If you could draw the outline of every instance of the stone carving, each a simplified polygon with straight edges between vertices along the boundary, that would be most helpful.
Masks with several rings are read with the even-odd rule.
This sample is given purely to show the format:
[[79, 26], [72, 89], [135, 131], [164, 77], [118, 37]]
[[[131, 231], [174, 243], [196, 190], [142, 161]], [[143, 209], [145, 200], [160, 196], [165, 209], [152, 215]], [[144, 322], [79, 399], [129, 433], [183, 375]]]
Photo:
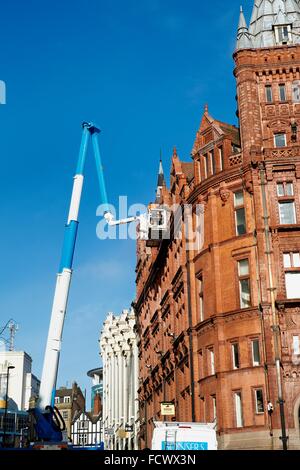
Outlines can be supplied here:
[[221, 184], [219, 192], [221, 200], [222, 200], [222, 205], [225, 205], [228, 200], [229, 200], [230, 196], [230, 190], [225, 187], [227, 186], [223, 183], [224, 184]]

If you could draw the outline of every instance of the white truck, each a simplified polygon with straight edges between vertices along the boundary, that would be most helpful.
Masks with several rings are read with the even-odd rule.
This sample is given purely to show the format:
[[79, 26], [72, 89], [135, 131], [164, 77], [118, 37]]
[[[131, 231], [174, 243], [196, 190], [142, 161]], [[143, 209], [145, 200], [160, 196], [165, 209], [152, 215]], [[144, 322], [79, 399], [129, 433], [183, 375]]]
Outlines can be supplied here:
[[155, 421], [154, 423], [155, 427], [153, 432], [152, 445], [152, 450], [164, 450], [168, 451], [177, 450], [184, 451], [217, 450], [217, 440], [215, 427], [216, 427], [215, 423], [210, 423], [206, 424], [198, 423], [170, 422], [163, 422]]

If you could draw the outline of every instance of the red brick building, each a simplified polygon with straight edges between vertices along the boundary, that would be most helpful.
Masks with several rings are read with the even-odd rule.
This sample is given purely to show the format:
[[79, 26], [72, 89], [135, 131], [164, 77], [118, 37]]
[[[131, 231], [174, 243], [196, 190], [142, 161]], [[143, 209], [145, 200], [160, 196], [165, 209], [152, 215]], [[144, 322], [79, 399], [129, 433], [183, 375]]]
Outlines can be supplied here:
[[[166, 204], [192, 205], [193, 213], [184, 222], [171, 216], [171, 228], [181, 225], [183, 234], [181, 239], [172, 232], [171, 238], [151, 243], [138, 241], [136, 314], [140, 336], [140, 389], [141, 447], [150, 447], [154, 420], [162, 420], [160, 403], [166, 401], [175, 403], [175, 421], [216, 422], [220, 448], [280, 449], [286, 440], [288, 448], [300, 448], [300, 131], [300, 7], [297, 1], [270, 2], [256, 0], [249, 28], [241, 11], [237, 45], [234, 55], [240, 129], [213, 119], [206, 107], [193, 148], [191, 163], [182, 163], [174, 150], [172, 161], [170, 189], [166, 186], [160, 173], [157, 203]], [[188, 244], [186, 233], [198, 230], [199, 218], [195, 210], [200, 203], [204, 210], [204, 231], [201, 243]]]

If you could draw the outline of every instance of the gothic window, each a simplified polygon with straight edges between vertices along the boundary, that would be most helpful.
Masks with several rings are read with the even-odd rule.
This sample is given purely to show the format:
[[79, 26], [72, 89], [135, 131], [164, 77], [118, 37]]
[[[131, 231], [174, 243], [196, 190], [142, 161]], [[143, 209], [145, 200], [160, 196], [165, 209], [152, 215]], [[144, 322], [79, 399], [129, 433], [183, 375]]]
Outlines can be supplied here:
[[285, 278], [286, 292], [286, 297], [289, 299], [300, 298], [300, 253], [291, 252], [293, 253], [283, 253], [284, 261]]
[[300, 101], [300, 80], [294, 80], [292, 86], [292, 94], [293, 102], [295, 103], [299, 103]]

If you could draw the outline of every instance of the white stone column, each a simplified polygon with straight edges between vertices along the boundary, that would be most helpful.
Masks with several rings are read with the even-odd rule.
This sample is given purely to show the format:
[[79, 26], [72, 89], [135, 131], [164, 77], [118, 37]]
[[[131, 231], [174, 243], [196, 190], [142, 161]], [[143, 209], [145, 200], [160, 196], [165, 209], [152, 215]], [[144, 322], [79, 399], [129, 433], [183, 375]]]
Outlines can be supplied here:
[[[123, 358], [121, 349], [119, 349], [118, 358], [119, 363], [118, 378], [118, 384], [119, 382], [118, 391], [119, 412], [119, 426], [122, 427], [121, 423], [122, 423], [121, 417], [124, 415], [123, 402]], [[120, 449], [123, 449], [123, 440], [119, 438], [119, 443]]]
[[[112, 389], [113, 375], [112, 358], [112, 354], [110, 351], [109, 358], [109, 382], [108, 386], [109, 400], [109, 429], [113, 428], [113, 398]], [[110, 435], [110, 450], [113, 450], [113, 437], [114, 436]]]
[[118, 389], [119, 385], [118, 380], [119, 367], [118, 360], [118, 348], [115, 348], [114, 359], [115, 363], [114, 378], [113, 390], [114, 394], [114, 398], [115, 416], [115, 450], [117, 447], [117, 443], [119, 443], [119, 439], [117, 435], [117, 434], [119, 427], [119, 404]]
[[139, 363], [138, 352], [137, 341], [136, 337], [135, 337], [133, 345], [133, 366], [134, 372], [133, 370], [134, 382], [134, 417], [135, 421], [134, 426], [134, 450], [138, 450], [139, 447], [138, 434], [140, 428], [139, 423], [139, 402], [138, 398], [139, 380]]
[[[128, 351], [124, 351], [124, 389], [123, 387], [124, 393], [124, 428], [128, 421], [128, 405], [129, 401], [128, 400], [129, 396], [128, 379]], [[126, 445], [126, 439], [124, 439], [124, 448]]]
[[[134, 405], [133, 400], [134, 396], [133, 389], [134, 385], [133, 368], [133, 363], [132, 346], [130, 342], [130, 348], [128, 362], [128, 378], [129, 382], [128, 391], [129, 391], [128, 396], [129, 403], [128, 404], [128, 424], [132, 426], [134, 423], [133, 413]], [[128, 440], [128, 450], [132, 450], [131, 438], [132, 434], [130, 432], [130, 436]]]

